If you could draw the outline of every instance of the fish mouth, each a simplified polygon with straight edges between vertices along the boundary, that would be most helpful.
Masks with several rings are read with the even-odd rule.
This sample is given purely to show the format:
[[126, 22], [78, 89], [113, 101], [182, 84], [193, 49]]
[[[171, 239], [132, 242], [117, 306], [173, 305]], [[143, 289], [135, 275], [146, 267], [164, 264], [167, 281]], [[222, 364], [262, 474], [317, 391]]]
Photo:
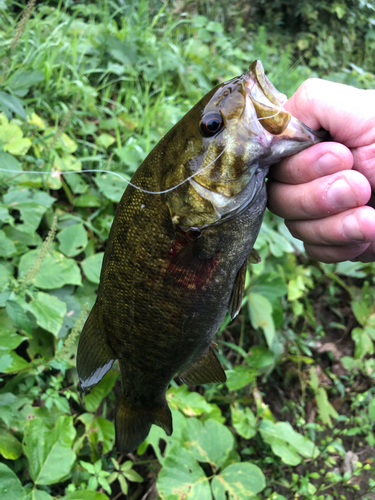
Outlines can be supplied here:
[[267, 161], [264, 166], [273, 164], [285, 156], [293, 154], [314, 144], [329, 139], [329, 134], [325, 131], [314, 131], [308, 127], [288, 112], [283, 107], [287, 100], [286, 95], [279, 92], [266, 76], [264, 70], [261, 60], [255, 60], [251, 65], [248, 72], [245, 76], [244, 83], [246, 94], [250, 99], [256, 114], [259, 123], [263, 128], [266, 133], [260, 135], [261, 140], [266, 141], [272, 150], [272, 154], [267, 156]]

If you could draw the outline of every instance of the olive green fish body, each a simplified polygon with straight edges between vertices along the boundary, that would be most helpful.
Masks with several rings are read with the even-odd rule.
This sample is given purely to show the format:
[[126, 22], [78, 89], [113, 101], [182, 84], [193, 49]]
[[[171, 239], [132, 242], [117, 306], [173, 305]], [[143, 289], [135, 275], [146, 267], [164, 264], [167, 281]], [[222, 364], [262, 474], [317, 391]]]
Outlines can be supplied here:
[[213, 89], [172, 128], [148, 156], [134, 175], [131, 183], [141, 189], [129, 186], [121, 199], [111, 230], [103, 263], [97, 299], [82, 332], [78, 349], [77, 368], [83, 389], [94, 386], [110, 368], [115, 359], [119, 360], [123, 387], [116, 418], [117, 445], [122, 452], [132, 451], [145, 439], [153, 423], [162, 427], [169, 435], [172, 431], [172, 421], [165, 395], [170, 380], [177, 374], [188, 384], [225, 381], [225, 374], [216, 356], [211, 342], [228, 309], [233, 317], [239, 312], [244, 287], [246, 264], [258, 234], [266, 206], [265, 177], [271, 164], [284, 156], [292, 154], [320, 141], [314, 133], [280, 107], [281, 97], [264, 75], [260, 62], [255, 62], [247, 73]]

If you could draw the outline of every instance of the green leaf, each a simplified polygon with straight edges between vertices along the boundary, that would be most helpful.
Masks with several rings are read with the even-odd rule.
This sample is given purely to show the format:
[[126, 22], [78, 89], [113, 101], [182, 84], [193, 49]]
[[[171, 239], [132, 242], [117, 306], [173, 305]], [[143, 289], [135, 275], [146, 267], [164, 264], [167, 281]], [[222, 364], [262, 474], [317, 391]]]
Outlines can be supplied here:
[[102, 205], [102, 201], [98, 196], [87, 194], [81, 194], [83, 195], [77, 197], [74, 201], [76, 207], [99, 207]]
[[25, 500], [25, 494], [24, 490], [20, 481], [14, 472], [8, 467], [4, 464], [0, 462], [0, 496], [1, 500]]
[[305, 458], [311, 458], [317, 456], [319, 452], [312, 441], [295, 431], [288, 422], [281, 422], [275, 423], [269, 420], [263, 420], [260, 424], [259, 429], [263, 439], [271, 446], [273, 453], [281, 458], [283, 462], [289, 465], [295, 466], [301, 463], [301, 456]]
[[[98, 175], [95, 177], [95, 181], [100, 190], [105, 196], [105, 197], [114, 202], [118, 203], [120, 200], [128, 184], [126, 181], [117, 176], [111, 173]], [[125, 174], [118, 172], [123, 177], [125, 177]]]
[[82, 269], [86, 276], [88, 280], [95, 284], [99, 284], [100, 280], [100, 275], [104, 254], [104, 252], [99, 252], [89, 257], [81, 262]]
[[266, 484], [265, 477], [260, 468], [253, 464], [246, 462], [241, 463], [235, 463], [228, 466], [218, 475], [213, 478], [212, 483], [212, 490], [215, 500], [246, 500], [253, 497], [263, 490]]
[[177, 445], [172, 448], [165, 460], [164, 465], [158, 476], [157, 484], [158, 492], [163, 500], [177, 500], [181, 498], [185, 500], [212, 500], [209, 482], [203, 470], [198, 464], [192, 454], [187, 450]]
[[[67, 258], [63, 254], [53, 250], [53, 251], [46, 256], [40, 269], [35, 276], [33, 281], [36, 286], [43, 289], [53, 289], [60, 288], [67, 284], [77, 285], [81, 285], [81, 274], [77, 263], [72, 259]], [[22, 277], [33, 265], [39, 254], [39, 250], [32, 250], [22, 256], [19, 267], [19, 276]]]
[[12, 240], [7, 237], [3, 230], [0, 230], [0, 257], [7, 258], [11, 257], [12, 256], [16, 253], [16, 248]]
[[88, 411], [94, 413], [99, 407], [104, 398], [111, 392], [114, 386], [119, 374], [116, 370], [110, 370], [102, 379], [99, 383], [92, 388], [88, 394], [84, 395], [84, 405]]
[[171, 387], [168, 391], [167, 396], [167, 400], [171, 407], [180, 409], [186, 416], [199, 416], [203, 414], [209, 415], [211, 413], [216, 413], [218, 408], [217, 405], [208, 403], [205, 398], [196, 392], [189, 392], [186, 386], [184, 385], [177, 388]]
[[5, 459], [14, 460], [18, 459], [22, 454], [22, 446], [20, 442], [11, 434], [0, 428], [0, 452]]
[[27, 488], [25, 488], [26, 497], [25, 500], [54, 500], [53, 497], [46, 492], [42, 490]]
[[256, 418], [252, 410], [248, 407], [241, 409], [236, 403], [231, 406], [231, 414], [232, 424], [240, 436], [244, 437], [245, 439], [249, 439], [253, 437], [257, 432], [256, 422]]
[[7, 351], [15, 349], [27, 338], [18, 334], [13, 331], [8, 330], [4, 330], [0, 332], [0, 353], [1, 355], [2, 351]]
[[2, 91], [0, 91], [0, 107], [9, 112], [9, 111], [19, 115], [22, 118], [26, 121], [27, 120], [27, 116], [22, 104], [21, 100], [9, 94]]
[[55, 199], [42, 191], [36, 190], [30, 190], [25, 188], [15, 187], [9, 190], [4, 196], [4, 203], [7, 204], [10, 209], [17, 209], [20, 213], [21, 223], [16, 224], [16, 228], [21, 232], [32, 233], [36, 231], [39, 226], [42, 217], [48, 208], [54, 203]]
[[113, 448], [115, 440], [115, 428], [113, 423], [109, 421], [102, 417], [96, 417], [93, 422], [92, 427], [94, 431], [94, 436], [90, 436], [90, 441], [93, 445], [93, 441], [95, 438], [95, 445], [99, 442], [103, 442], [103, 446], [102, 453], [104, 454], [109, 452]]
[[34, 295], [33, 300], [25, 305], [24, 308], [31, 312], [35, 316], [37, 324], [42, 328], [52, 333], [56, 338], [62, 326], [64, 318], [67, 312], [66, 304], [54, 296], [43, 292], [39, 292]]
[[241, 365], [239, 365], [234, 367], [234, 368], [230, 370], [226, 370], [227, 379], [226, 384], [230, 391], [234, 391], [244, 387], [256, 379], [256, 372], [253, 368]]
[[262, 328], [264, 332], [268, 346], [271, 347], [275, 336], [275, 328], [273, 319], [272, 314], [272, 306], [268, 299], [261, 295], [257, 293], [251, 293], [248, 295], [248, 299], [250, 318], [251, 322], [254, 328]]
[[76, 491], [72, 493], [70, 493], [66, 498], [65, 496], [65, 500], [108, 500], [108, 496], [103, 493], [98, 492], [89, 490], [83, 490], [79, 491]]
[[[11, 155], [0, 150], [0, 161], [1, 169], [5, 170], [22, 172], [22, 167], [19, 161]], [[0, 180], [11, 179], [16, 175], [18, 175], [13, 172], [6, 172], [0, 171]]]
[[40, 82], [44, 80], [44, 74], [40, 71], [36, 70], [22, 69], [16, 72], [9, 83], [9, 87], [17, 96], [24, 97], [29, 91], [30, 87], [37, 85]]
[[183, 432], [184, 445], [190, 450], [196, 460], [203, 462], [208, 462], [212, 465], [218, 468], [224, 463], [227, 457], [234, 446], [234, 438], [229, 429], [215, 420], [211, 419], [201, 423], [198, 419], [192, 418], [187, 420], [187, 424]]
[[374, 353], [374, 345], [371, 337], [364, 327], [364, 329], [360, 328], [354, 328], [351, 334], [353, 339], [355, 343], [355, 359], [361, 359], [368, 354], [371, 355]]
[[32, 333], [32, 327], [30, 319], [28, 317], [26, 312], [18, 302], [9, 299], [6, 303], [6, 311], [9, 316], [14, 322], [17, 326], [25, 331], [30, 334]]
[[86, 248], [88, 241], [86, 230], [84, 228], [83, 224], [75, 224], [64, 229], [58, 234], [57, 238], [60, 242], [59, 250], [63, 253], [69, 257], [73, 257], [79, 254]]
[[69, 473], [75, 461], [76, 456], [72, 448], [73, 443], [76, 433], [73, 423], [73, 417], [64, 416], [60, 416], [55, 426], [51, 429], [46, 427], [42, 420], [37, 418], [32, 420], [26, 424], [23, 445], [25, 453], [29, 461], [29, 468], [30, 476], [36, 484], [43, 485], [53, 484], [63, 480]]

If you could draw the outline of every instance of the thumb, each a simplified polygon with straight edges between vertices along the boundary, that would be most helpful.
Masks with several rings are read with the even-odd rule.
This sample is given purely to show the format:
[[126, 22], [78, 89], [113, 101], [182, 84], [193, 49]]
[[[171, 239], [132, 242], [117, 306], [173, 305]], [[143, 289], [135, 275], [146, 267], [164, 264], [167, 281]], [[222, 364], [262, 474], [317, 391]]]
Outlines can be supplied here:
[[375, 90], [368, 90], [358, 89], [350, 86], [314, 78], [306, 80], [292, 97], [285, 103], [285, 109], [291, 112], [294, 116], [302, 121], [311, 128], [316, 130], [322, 127], [330, 132], [333, 139], [344, 144], [348, 147], [358, 147], [375, 141], [375, 118], [373, 110], [375, 109]]

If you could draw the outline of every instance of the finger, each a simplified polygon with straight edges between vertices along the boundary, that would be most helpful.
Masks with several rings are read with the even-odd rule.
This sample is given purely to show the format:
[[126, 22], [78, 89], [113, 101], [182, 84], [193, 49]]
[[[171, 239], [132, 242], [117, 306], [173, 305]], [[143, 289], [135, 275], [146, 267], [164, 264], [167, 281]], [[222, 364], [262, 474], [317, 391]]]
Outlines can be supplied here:
[[[353, 149], [354, 168], [363, 174], [369, 181], [371, 185], [373, 190], [375, 191], [375, 137], [374, 142], [368, 145]], [[375, 127], [374, 129], [374, 135], [375, 133]]]
[[368, 243], [363, 244], [345, 247], [337, 246], [318, 246], [305, 244], [305, 248], [308, 255], [313, 259], [321, 262], [328, 263], [336, 263], [345, 261], [350, 260], [357, 260], [362, 261], [361, 256], [366, 254], [368, 248], [370, 244]]
[[358, 207], [360, 208], [350, 210], [321, 219], [304, 221], [285, 221], [286, 225], [293, 236], [298, 239], [302, 240], [307, 244], [311, 245], [342, 246], [356, 245], [375, 241], [375, 210], [370, 207]]
[[270, 210], [284, 219], [291, 219], [295, 220], [304, 219], [319, 219], [342, 211], [348, 209], [365, 205], [371, 197], [371, 187], [367, 179], [361, 173], [351, 170], [341, 172], [320, 178], [304, 184], [297, 185], [285, 184], [275, 181], [268, 183], [268, 205]]
[[352, 260], [366, 263], [369, 262], [374, 262], [375, 260], [375, 242], [372, 242], [367, 248], [365, 251], [360, 254], [355, 258], [351, 259]]
[[287, 102], [284, 107], [312, 129], [317, 130], [322, 127], [329, 131], [334, 140], [344, 143], [351, 148], [366, 144], [373, 144], [375, 140], [375, 117], [373, 112], [375, 100], [375, 90], [365, 90], [320, 79], [308, 79], [301, 85], [297, 91]]
[[324, 176], [332, 174], [344, 170], [350, 170], [353, 166], [353, 156], [350, 150], [343, 145], [338, 143], [329, 142], [317, 144], [301, 152], [284, 159], [271, 168], [270, 178], [288, 184], [303, 184]]

